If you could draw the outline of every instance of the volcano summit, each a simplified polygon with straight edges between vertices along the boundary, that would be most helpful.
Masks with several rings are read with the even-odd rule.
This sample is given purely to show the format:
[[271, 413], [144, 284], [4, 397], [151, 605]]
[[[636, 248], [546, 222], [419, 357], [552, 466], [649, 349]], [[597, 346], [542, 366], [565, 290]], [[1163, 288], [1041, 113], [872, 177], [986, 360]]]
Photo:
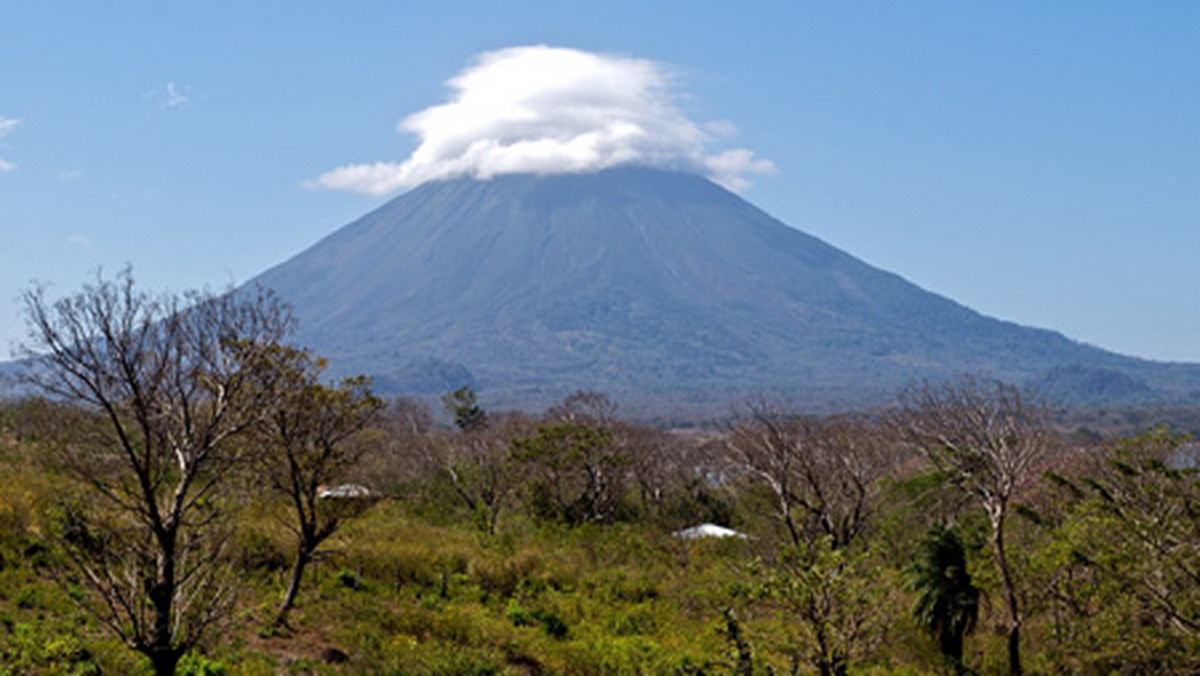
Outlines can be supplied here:
[[1073, 383], [1104, 383], [1117, 398], [1155, 392], [1176, 398], [1200, 381], [1200, 368], [1144, 362], [1074, 342], [1059, 334], [989, 318], [874, 267], [782, 223], [718, 185], [696, 175], [644, 168], [617, 168], [593, 173], [540, 176], [525, 174], [426, 183], [393, 200], [252, 281], [270, 287], [294, 305], [301, 321], [300, 342], [330, 357], [335, 371], [369, 373], [383, 392], [434, 394], [470, 383], [492, 401], [512, 405], [541, 405], [577, 388], [601, 390], [623, 401], [723, 405], [756, 392], [778, 393], [810, 407], [878, 401], [911, 380], [974, 372], [1018, 382], [1047, 377], [1073, 397]]

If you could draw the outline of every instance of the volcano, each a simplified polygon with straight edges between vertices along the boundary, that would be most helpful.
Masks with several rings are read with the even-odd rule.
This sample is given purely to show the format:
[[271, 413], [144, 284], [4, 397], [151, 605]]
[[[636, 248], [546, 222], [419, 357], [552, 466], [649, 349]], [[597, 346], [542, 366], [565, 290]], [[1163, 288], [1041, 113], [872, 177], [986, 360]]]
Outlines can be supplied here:
[[334, 372], [371, 374], [380, 392], [432, 395], [470, 384], [488, 401], [517, 406], [542, 405], [576, 389], [598, 390], [641, 407], [652, 402], [723, 406], [757, 392], [785, 396], [803, 406], [830, 407], [878, 402], [909, 382], [972, 372], [1017, 382], [1044, 379], [1067, 396], [1089, 396], [1078, 387], [1101, 383], [1105, 397], [1183, 396], [1200, 386], [1200, 367], [1158, 364], [1110, 353], [1051, 332], [990, 318], [865, 263], [776, 219], [716, 184], [696, 175], [644, 168], [619, 168], [588, 174], [499, 176], [489, 180], [459, 179], [424, 184], [396, 198], [249, 282], [271, 288], [293, 304], [300, 321], [299, 342], [330, 358]]

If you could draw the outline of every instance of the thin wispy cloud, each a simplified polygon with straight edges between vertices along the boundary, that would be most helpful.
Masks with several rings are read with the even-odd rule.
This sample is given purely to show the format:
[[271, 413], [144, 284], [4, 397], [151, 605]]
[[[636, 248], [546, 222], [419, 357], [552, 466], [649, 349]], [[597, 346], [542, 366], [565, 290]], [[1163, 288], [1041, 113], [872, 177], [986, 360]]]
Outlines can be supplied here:
[[541, 45], [508, 48], [481, 54], [470, 66], [446, 82], [451, 92], [448, 102], [413, 113], [399, 122], [398, 130], [416, 135], [420, 142], [404, 162], [382, 161], [341, 166], [309, 182], [310, 186], [382, 195], [430, 181], [465, 176], [486, 179], [502, 173], [582, 173], [623, 165], [641, 165], [696, 171], [734, 189], [745, 186], [747, 174], [774, 172], [774, 164], [743, 148], [712, 153], [709, 144], [736, 131], [729, 122], [697, 124], [686, 117], [675, 104], [677, 92], [669, 67], [643, 59]]
[[151, 102], [158, 111], [166, 111], [183, 108], [189, 105], [191, 99], [189, 89], [173, 81], [169, 81], [165, 86], [151, 90], [143, 94], [143, 100]]
[[66, 242], [70, 246], [87, 250], [91, 250], [92, 246], [92, 242], [91, 239], [80, 233], [73, 233], [67, 237]]
[[187, 94], [177, 86], [175, 82], [168, 82], [166, 86], [166, 97], [162, 104], [163, 109], [179, 108], [185, 106], [189, 103], [189, 98]]
[[[3, 141], [5, 137], [13, 131], [20, 123], [20, 119], [11, 118], [0, 116], [0, 141]], [[1, 157], [0, 158], [0, 173], [5, 173], [13, 171], [17, 168], [17, 165]]]

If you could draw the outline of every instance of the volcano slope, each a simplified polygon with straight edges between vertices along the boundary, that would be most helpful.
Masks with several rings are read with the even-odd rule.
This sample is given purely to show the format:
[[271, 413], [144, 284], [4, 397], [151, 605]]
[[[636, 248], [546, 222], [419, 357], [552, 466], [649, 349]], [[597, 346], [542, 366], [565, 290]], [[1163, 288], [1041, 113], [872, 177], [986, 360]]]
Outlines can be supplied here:
[[435, 394], [470, 384], [496, 405], [540, 406], [576, 389], [595, 389], [641, 407], [648, 402], [720, 407], [756, 392], [788, 397], [798, 405], [821, 409], [878, 402], [908, 382], [972, 372], [1019, 382], [1059, 374], [1053, 384], [1069, 398], [1090, 382], [1129, 382], [1129, 397], [1179, 399], [1200, 388], [1200, 367], [1151, 363], [1106, 352], [1051, 332], [989, 318], [870, 265], [782, 223], [728, 191], [697, 175], [642, 168], [626, 168], [576, 175], [506, 175], [487, 180], [461, 179], [425, 184], [389, 202], [251, 281], [272, 288], [293, 304], [301, 321], [298, 341], [329, 357], [335, 371], [371, 373], [383, 393]]

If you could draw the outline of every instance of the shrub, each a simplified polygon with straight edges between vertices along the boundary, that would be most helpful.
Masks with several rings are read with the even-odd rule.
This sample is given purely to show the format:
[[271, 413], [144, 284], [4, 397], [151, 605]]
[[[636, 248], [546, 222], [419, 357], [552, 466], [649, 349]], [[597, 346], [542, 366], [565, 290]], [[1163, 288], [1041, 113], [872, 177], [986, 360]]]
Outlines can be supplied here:
[[569, 631], [568, 626], [562, 619], [552, 612], [536, 609], [527, 609], [523, 607], [515, 600], [510, 600], [506, 612], [506, 618], [515, 626], [532, 626], [540, 624], [548, 636], [558, 639], [565, 639]]
[[188, 654], [183, 657], [178, 664], [177, 673], [181, 676], [224, 676], [228, 673], [226, 667], [221, 662], [209, 659], [201, 655], [193, 654]]
[[358, 590], [360, 585], [360, 578], [357, 572], [343, 568], [336, 573], [335, 580], [343, 587]]

